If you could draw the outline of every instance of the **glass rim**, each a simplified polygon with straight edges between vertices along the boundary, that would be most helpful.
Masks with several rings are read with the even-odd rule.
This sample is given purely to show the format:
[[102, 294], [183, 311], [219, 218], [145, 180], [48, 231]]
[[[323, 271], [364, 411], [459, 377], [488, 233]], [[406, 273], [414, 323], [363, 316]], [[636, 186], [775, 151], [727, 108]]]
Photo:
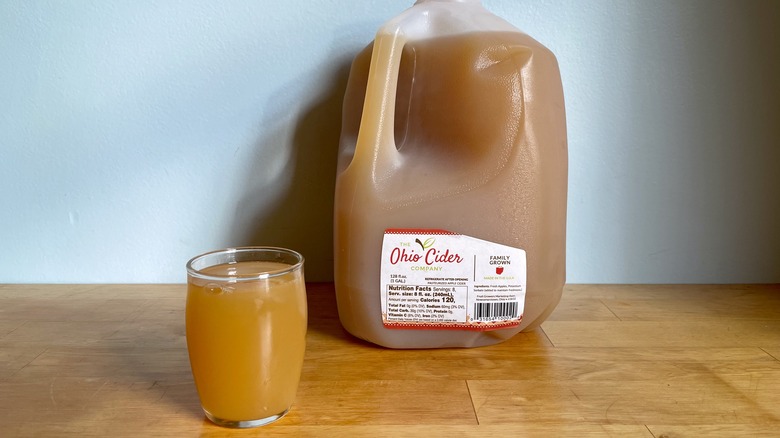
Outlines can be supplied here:
[[[281, 276], [300, 269], [304, 263], [304, 257], [296, 251], [287, 248], [268, 246], [245, 246], [241, 247], [232, 247], [206, 252], [191, 258], [186, 264], [187, 275], [200, 279], [225, 282], [241, 282], [261, 280]], [[237, 275], [221, 275], [205, 274], [194, 267], [194, 264], [208, 257], [223, 255], [240, 254], [253, 253], [251, 252], [275, 253], [283, 253], [293, 257], [297, 261], [293, 264], [289, 264], [287, 267], [275, 270], [271, 270], [255, 274]], [[236, 262], [235, 257], [232, 261]], [[217, 264], [208, 266], [206, 267], [214, 266]]]

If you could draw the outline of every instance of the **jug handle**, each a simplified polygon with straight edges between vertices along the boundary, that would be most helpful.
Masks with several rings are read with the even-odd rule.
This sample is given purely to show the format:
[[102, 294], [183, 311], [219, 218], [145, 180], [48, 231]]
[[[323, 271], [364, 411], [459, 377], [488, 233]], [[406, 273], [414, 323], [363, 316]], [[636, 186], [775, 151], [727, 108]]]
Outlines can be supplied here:
[[[373, 181], [383, 178], [377, 174], [378, 169], [387, 167], [379, 164], [391, 163], [397, 159], [398, 152], [395, 146], [394, 127], [396, 93], [402, 52], [406, 40], [399, 26], [392, 29], [380, 29], [375, 38], [371, 59], [364, 103], [355, 151], [352, 161], [355, 163], [370, 159], [370, 166], [362, 165], [356, 166], [360, 168], [370, 168]], [[370, 111], [369, 108], [379, 108], [379, 111]]]

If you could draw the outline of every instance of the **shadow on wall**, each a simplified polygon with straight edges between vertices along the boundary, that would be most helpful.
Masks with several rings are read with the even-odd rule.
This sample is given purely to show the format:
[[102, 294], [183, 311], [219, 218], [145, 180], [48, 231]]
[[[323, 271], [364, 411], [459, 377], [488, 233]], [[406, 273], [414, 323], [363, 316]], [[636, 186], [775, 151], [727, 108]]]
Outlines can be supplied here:
[[[333, 205], [337, 155], [341, 125], [342, 103], [352, 59], [345, 59], [333, 64], [329, 71], [322, 70], [304, 79], [291, 82], [271, 99], [268, 106], [271, 114], [264, 117], [263, 136], [255, 145], [255, 155], [246, 178], [240, 205], [236, 209], [236, 214], [230, 240], [236, 246], [259, 245], [288, 247], [302, 253], [306, 260], [305, 273], [307, 281], [331, 281], [333, 277]], [[313, 90], [320, 95], [308, 107], [306, 96], [311, 95]]]

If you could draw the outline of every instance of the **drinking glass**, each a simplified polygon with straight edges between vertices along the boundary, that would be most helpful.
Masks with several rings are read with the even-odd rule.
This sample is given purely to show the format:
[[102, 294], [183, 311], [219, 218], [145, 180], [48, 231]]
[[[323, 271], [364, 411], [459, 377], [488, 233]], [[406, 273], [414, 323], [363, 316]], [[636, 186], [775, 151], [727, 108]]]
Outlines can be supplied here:
[[186, 308], [186, 338], [192, 372], [203, 411], [212, 422], [220, 426], [242, 428], [261, 426], [277, 420], [289, 411], [295, 398], [303, 363], [307, 325], [307, 303], [303, 270], [304, 260], [300, 254], [288, 249], [268, 247], [240, 247], [209, 252], [193, 258], [187, 264], [188, 290]]

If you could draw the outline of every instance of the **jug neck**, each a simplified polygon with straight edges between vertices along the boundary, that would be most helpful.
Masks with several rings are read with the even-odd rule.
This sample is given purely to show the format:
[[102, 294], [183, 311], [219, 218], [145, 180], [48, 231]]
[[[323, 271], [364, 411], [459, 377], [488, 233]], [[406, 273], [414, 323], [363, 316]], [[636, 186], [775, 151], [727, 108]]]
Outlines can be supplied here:
[[419, 4], [428, 3], [438, 2], [441, 3], [468, 3], [481, 4], [481, 0], [416, 0], [415, 5]]

